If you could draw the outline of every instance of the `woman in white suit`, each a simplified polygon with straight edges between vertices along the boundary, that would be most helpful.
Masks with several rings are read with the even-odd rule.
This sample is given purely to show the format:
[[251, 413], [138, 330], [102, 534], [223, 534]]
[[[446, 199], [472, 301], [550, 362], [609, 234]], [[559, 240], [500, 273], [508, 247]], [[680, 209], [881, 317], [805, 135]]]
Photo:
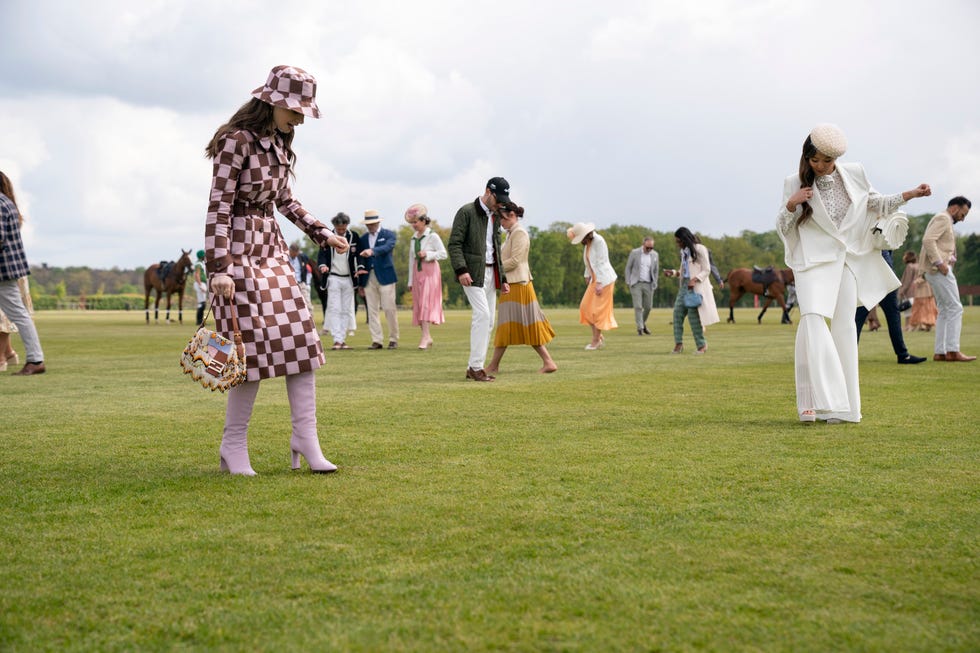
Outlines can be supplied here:
[[[675, 346], [672, 354], [680, 354], [683, 350], [683, 327], [684, 317], [688, 318], [696, 346], [696, 354], [704, 354], [708, 349], [703, 329], [720, 321], [710, 280], [711, 274], [710, 256], [707, 249], [687, 227], [681, 227], [675, 233], [675, 241], [680, 251], [681, 269], [664, 270], [666, 276], [679, 278], [680, 285], [673, 312], [673, 326]], [[696, 309], [687, 307], [683, 298], [688, 291], [701, 295], [702, 301]]]
[[929, 186], [924, 184], [900, 194], [882, 196], [872, 188], [862, 166], [856, 163], [837, 163], [837, 159], [846, 151], [847, 141], [842, 131], [835, 125], [821, 124], [814, 128], [803, 144], [798, 173], [785, 179], [782, 205], [778, 214], [777, 229], [784, 244], [786, 264], [794, 271], [800, 313], [795, 352], [797, 406], [800, 422], [860, 422], [861, 412], [858, 372], [858, 355], [854, 310], [859, 305], [873, 307], [889, 292], [899, 287], [899, 281], [872, 243], [872, 231], [877, 220], [892, 213], [909, 199], [931, 195]]
[[584, 348], [588, 350], [596, 350], [604, 345], [603, 331], [618, 328], [613, 312], [614, 283], [618, 277], [609, 260], [608, 247], [602, 236], [595, 232], [595, 225], [591, 223], [577, 223], [567, 230], [567, 236], [573, 245], [584, 244], [583, 258], [588, 285], [580, 305], [580, 323], [589, 325], [592, 330], [592, 341]]

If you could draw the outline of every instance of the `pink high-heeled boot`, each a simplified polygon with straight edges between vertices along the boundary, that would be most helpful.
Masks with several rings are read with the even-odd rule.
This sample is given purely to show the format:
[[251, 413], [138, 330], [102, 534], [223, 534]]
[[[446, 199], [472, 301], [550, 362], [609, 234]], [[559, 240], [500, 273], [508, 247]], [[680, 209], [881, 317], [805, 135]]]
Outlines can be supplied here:
[[220, 470], [236, 475], [255, 476], [256, 472], [251, 467], [249, 459], [247, 444], [247, 436], [248, 426], [258, 388], [259, 381], [242, 383], [228, 390], [228, 403], [226, 411], [226, 418], [221, 445], [219, 449], [220, 461]]
[[315, 379], [313, 371], [300, 374], [286, 376], [287, 393], [291, 411], [292, 433], [290, 442], [292, 470], [300, 469], [300, 453], [305, 458], [312, 472], [317, 473], [329, 473], [337, 471], [337, 467], [323, 456], [318, 439], [317, 432], [315, 390]]

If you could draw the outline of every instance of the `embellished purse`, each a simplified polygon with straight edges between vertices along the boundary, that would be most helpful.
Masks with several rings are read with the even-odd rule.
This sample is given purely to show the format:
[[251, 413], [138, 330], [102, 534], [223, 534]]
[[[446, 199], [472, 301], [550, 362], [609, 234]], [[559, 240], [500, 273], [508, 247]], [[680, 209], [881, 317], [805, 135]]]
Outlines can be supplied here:
[[189, 374], [205, 388], [223, 392], [244, 382], [246, 378], [245, 353], [233, 303], [231, 312], [233, 329], [233, 341], [206, 327], [207, 320], [213, 309], [214, 296], [199, 328], [182, 352], [180, 363], [185, 374]]

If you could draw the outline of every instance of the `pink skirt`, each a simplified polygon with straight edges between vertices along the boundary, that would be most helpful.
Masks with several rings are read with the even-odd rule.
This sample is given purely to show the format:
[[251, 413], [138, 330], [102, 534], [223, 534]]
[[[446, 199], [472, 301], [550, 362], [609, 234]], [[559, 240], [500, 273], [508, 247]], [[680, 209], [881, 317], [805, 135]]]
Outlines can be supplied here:
[[422, 271], [415, 270], [413, 276], [412, 299], [412, 326], [417, 326], [422, 322], [429, 322], [435, 324], [442, 324], [444, 320], [441, 270], [438, 261], [424, 261], [422, 265]]

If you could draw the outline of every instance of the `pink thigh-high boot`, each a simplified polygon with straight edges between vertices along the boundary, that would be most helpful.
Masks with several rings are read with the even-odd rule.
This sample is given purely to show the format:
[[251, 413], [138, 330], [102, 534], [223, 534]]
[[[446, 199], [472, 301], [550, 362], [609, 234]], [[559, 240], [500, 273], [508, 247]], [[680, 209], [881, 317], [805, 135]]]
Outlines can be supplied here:
[[253, 476], [257, 473], [251, 468], [248, 454], [247, 441], [248, 426], [259, 384], [258, 380], [241, 384], [232, 388], [228, 392], [228, 402], [226, 412], [226, 418], [222, 440], [219, 451], [220, 455], [220, 470], [239, 475]]
[[323, 456], [318, 439], [317, 430], [315, 390], [315, 379], [313, 371], [286, 376], [287, 393], [291, 411], [292, 433], [290, 444], [292, 457], [292, 469], [300, 469], [300, 453], [305, 458], [312, 472], [319, 473], [335, 472], [338, 468]]

